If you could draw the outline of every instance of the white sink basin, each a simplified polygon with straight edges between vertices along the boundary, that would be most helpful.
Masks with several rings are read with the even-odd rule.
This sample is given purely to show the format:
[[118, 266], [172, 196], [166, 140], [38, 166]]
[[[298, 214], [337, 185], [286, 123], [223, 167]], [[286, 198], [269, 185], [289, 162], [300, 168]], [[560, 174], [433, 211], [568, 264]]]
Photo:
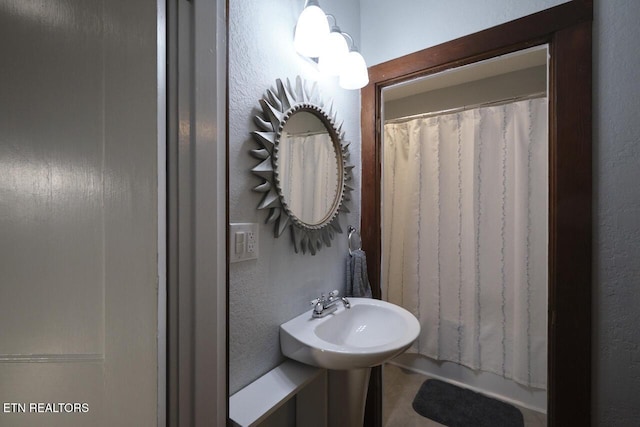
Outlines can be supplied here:
[[384, 301], [365, 298], [349, 298], [352, 308], [346, 309], [342, 305], [333, 313], [321, 318], [312, 318], [310, 310], [280, 326], [280, 341], [283, 354], [288, 357], [297, 361], [322, 368], [339, 370], [371, 367], [381, 364], [406, 350], [417, 337], [420, 331], [420, 326], [416, 318], [408, 311], [396, 305]]

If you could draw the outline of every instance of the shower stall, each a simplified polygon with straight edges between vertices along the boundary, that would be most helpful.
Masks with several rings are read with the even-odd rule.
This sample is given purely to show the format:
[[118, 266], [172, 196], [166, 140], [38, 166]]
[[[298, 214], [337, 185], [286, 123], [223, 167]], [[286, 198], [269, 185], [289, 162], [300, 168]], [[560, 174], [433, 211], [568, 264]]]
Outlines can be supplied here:
[[382, 160], [382, 298], [408, 309], [420, 320], [422, 331], [412, 348], [390, 363], [408, 370], [463, 386], [542, 413], [546, 412], [547, 358], [548, 158], [547, 49], [541, 47], [441, 73], [385, 90]]

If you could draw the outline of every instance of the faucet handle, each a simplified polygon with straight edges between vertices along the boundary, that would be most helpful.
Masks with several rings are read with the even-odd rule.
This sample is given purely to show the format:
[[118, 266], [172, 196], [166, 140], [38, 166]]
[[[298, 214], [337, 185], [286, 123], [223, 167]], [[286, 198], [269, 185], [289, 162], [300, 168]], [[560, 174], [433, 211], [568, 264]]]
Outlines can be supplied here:
[[327, 299], [323, 292], [321, 295], [321, 296], [310, 301], [310, 305], [316, 306], [318, 303], [323, 303], [328, 300]]
[[310, 301], [310, 305], [314, 307], [313, 310], [314, 316], [321, 314], [324, 309], [324, 305], [326, 301], [325, 296], [323, 295], [319, 298], [317, 298]]

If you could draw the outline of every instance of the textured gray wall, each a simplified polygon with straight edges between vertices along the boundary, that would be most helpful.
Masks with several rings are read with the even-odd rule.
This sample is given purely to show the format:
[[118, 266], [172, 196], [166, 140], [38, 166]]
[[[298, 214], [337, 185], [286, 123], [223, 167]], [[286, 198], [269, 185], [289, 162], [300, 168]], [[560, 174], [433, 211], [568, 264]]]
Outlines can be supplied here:
[[594, 269], [593, 334], [594, 426], [637, 426], [640, 419], [640, 407], [637, 402], [640, 391], [640, 123], [637, 118], [640, 111], [640, 86], [638, 78], [640, 55], [637, 44], [640, 39], [640, 2], [633, 0], [604, 1], [595, 1], [594, 42], [594, 116]]
[[[330, 248], [324, 248], [314, 256], [295, 253], [288, 231], [279, 238], [273, 238], [273, 225], [265, 225], [266, 211], [256, 211], [261, 196], [251, 189], [261, 182], [249, 172], [257, 161], [248, 154], [250, 150], [257, 147], [249, 132], [256, 129], [252, 117], [260, 111], [258, 101], [268, 88], [274, 87], [276, 78], [293, 80], [298, 74], [311, 81], [320, 77], [313, 66], [294, 52], [292, 43], [294, 26], [303, 7], [304, 1], [275, 0], [267, 2], [252, 0], [230, 2], [229, 70], [229, 209], [231, 222], [260, 222], [259, 259], [230, 265], [229, 315], [230, 343], [230, 390], [232, 394], [276, 366], [283, 361], [279, 345], [279, 325], [310, 308], [308, 301], [324, 292], [336, 289], [344, 290], [344, 274], [347, 245], [346, 234], [338, 235]], [[339, 117], [344, 120], [345, 139], [351, 142], [351, 163], [360, 164], [359, 91], [347, 91], [339, 88], [335, 78], [318, 80], [323, 99], [333, 99]], [[325, 12], [335, 15], [342, 30], [359, 39], [359, 1], [324, 0], [321, 4]], [[360, 191], [353, 193], [353, 200], [349, 205], [352, 213], [340, 219], [344, 231], [349, 224], [359, 225]], [[355, 168], [354, 181], [355, 187], [360, 187], [360, 170]]]
[[[640, 39], [640, 2], [633, 0], [606, 1], [596, 0], [594, 8], [593, 61], [594, 195], [593, 369], [593, 424], [597, 426], [635, 426], [640, 418], [640, 408], [637, 404], [637, 397], [640, 393], [640, 259], [640, 134], [638, 115], [640, 108], [640, 87], [638, 80], [640, 56], [636, 41]], [[369, 64], [378, 63], [499, 24], [559, 4], [565, 1], [532, 0], [475, 2], [457, 0], [450, 2], [398, 0], [391, 9], [384, 0], [362, 0], [361, 5], [362, 51]]]

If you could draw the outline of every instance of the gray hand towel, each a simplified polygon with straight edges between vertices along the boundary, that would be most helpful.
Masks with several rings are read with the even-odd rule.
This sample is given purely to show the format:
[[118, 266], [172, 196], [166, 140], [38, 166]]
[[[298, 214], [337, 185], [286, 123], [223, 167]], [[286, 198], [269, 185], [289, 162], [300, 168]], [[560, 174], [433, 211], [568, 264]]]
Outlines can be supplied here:
[[346, 279], [346, 297], [372, 297], [372, 293], [367, 273], [366, 256], [364, 251], [360, 249], [353, 250], [347, 258]]

